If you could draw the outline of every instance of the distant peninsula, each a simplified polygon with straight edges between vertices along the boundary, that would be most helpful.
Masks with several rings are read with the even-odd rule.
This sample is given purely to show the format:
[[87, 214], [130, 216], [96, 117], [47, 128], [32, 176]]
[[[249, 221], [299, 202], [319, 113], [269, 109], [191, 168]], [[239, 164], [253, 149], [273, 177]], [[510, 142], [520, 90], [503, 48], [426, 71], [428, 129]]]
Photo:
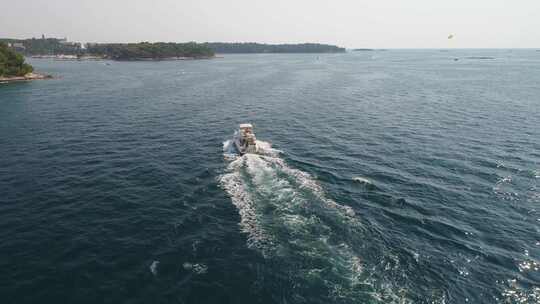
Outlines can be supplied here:
[[342, 53], [346, 51], [345, 49], [337, 46], [325, 44], [312, 43], [290, 44], [266, 44], [249, 42], [245, 43], [234, 43], [212, 42], [203, 43], [215, 52], [219, 54], [244, 53]]
[[203, 44], [193, 42], [185, 43], [156, 43], [142, 42], [142, 43], [114, 44], [87, 44], [86, 53], [91, 56], [99, 56], [114, 60], [161, 60], [184, 59], [206, 59], [214, 57], [214, 51]]
[[159, 60], [182, 59], [205, 59], [214, 57], [217, 52], [217, 54], [266, 53], [334, 53], [345, 52], [346, 49], [331, 45], [307, 43], [301, 44], [279, 44], [273, 45], [269, 44], [249, 43], [197, 43], [193, 42], [185, 43], [152, 43], [145, 42], [141, 43], [119, 44], [86, 44], [86, 53], [91, 56], [101, 56], [115, 60]]

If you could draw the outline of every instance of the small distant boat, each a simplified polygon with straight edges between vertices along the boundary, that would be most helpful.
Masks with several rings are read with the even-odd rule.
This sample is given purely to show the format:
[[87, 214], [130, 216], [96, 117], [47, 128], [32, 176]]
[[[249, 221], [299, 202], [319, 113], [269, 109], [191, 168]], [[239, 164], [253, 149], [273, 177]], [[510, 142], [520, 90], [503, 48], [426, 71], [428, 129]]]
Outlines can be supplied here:
[[235, 134], [233, 140], [234, 146], [239, 154], [243, 155], [247, 153], [258, 153], [258, 148], [256, 142], [256, 138], [253, 132], [253, 127], [250, 123], [239, 124], [239, 130]]

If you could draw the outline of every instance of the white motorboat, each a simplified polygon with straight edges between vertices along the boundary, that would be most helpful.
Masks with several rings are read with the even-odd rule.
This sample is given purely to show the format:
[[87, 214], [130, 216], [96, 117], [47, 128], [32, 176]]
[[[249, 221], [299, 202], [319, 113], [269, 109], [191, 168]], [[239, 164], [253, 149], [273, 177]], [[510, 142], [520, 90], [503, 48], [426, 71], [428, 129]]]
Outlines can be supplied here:
[[244, 124], [240, 124], [239, 129], [235, 134], [233, 141], [235, 148], [240, 155], [243, 155], [247, 153], [257, 153], [258, 149], [255, 136], [253, 132], [253, 126], [248, 123]]

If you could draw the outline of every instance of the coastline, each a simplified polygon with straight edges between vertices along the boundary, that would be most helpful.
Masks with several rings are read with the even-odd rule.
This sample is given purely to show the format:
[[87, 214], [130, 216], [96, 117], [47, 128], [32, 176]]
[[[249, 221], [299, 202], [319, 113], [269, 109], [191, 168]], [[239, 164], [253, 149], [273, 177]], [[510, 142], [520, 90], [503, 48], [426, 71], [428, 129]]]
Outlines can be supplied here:
[[110, 60], [106, 58], [101, 56], [82, 56], [68, 55], [60, 54], [58, 55], [33, 55], [29, 56], [30, 58], [37, 59], [51, 59], [59, 61], [97, 61]]
[[108, 58], [109, 60], [118, 61], [168, 61], [189, 60], [202, 60], [213, 59], [218, 58], [215, 56], [199, 56], [195, 57], [168, 57], [158, 58], [160, 57], [152, 58], [139, 57], [129, 58]]
[[52, 59], [56, 61], [109, 61], [107, 60], [114, 61], [167, 61], [190, 60], [199, 60], [219, 58], [216, 56], [204, 56], [182, 57], [144, 57], [122, 58], [118, 58], [103, 56], [96, 56], [92, 55], [79, 57], [71, 55], [33, 55], [29, 58], [38, 59]]
[[35, 73], [29, 73], [28, 75], [22, 76], [4, 77], [0, 77], [0, 83], [5, 83], [18, 82], [36, 80], [40, 80], [51, 79], [54, 77], [51, 75], [47, 75]]

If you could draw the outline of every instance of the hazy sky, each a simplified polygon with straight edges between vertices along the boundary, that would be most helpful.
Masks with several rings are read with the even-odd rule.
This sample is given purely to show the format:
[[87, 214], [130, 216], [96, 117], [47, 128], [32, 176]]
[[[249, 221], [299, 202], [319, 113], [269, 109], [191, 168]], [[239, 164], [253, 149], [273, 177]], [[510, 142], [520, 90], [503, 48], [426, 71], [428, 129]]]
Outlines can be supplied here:
[[[0, 37], [26, 38], [41, 35], [61, 37], [67, 36], [69, 40], [85, 42], [192, 41], [248, 41], [274, 43], [317, 42], [335, 44], [346, 47], [388, 48], [463, 47], [540, 47], [540, 0], [336, 0], [332, 1], [312, 0], [204, 0], [200, 1], [174, 0], [28, 0], [21, 1], [0, 0]], [[447, 39], [448, 34], [455, 34], [455, 39]]]

